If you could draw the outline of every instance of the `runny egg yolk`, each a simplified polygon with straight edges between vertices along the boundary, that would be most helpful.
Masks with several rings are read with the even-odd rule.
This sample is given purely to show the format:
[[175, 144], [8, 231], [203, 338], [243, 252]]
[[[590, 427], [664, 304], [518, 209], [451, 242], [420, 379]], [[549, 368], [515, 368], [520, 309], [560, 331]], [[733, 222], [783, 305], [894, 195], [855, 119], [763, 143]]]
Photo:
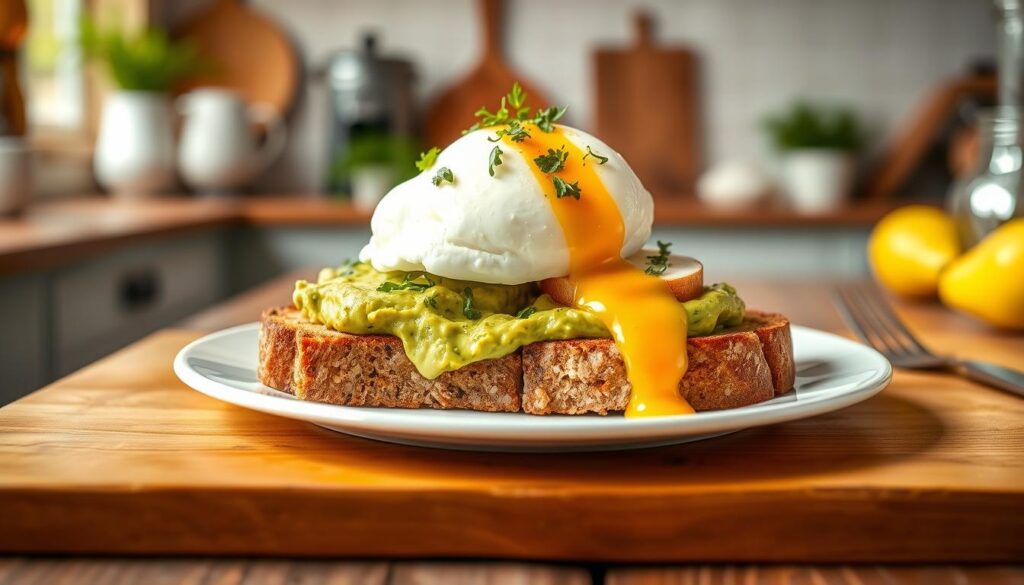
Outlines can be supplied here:
[[[515, 143], [506, 135], [502, 143], [517, 149], [525, 157], [564, 232], [570, 254], [570, 281], [575, 285], [574, 304], [596, 314], [610, 330], [624, 360], [632, 391], [626, 414], [627, 418], [694, 413], [693, 409], [679, 393], [678, 388], [687, 367], [685, 314], [668, 287], [660, 278], [652, 277], [622, 259], [621, 252], [624, 239], [624, 224], [620, 210], [595, 171], [599, 161], [592, 157], [583, 160], [584, 153], [565, 136], [560, 126], [548, 133], [528, 123], [530, 138]], [[535, 158], [563, 148], [569, 153], [563, 168], [552, 174], [542, 172], [534, 162]], [[551, 177], [556, 176], [571, 184], [578, 182], [580, 199], [568, 195], [558, 199]]]

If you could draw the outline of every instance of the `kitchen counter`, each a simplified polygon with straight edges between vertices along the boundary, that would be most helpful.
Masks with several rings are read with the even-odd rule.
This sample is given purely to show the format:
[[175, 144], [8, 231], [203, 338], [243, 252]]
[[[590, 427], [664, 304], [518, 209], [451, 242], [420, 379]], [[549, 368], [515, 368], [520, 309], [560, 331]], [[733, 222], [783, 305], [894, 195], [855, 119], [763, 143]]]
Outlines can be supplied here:
[[[326, 556], [363, 558], [480, 557], [524, 560], [705, 563], [1018, 562], [1024, 557], [1024, 401], [944, 374], [900, 371], [881, 395], [839, 412], [696, 443], [629, 452], [567, 455], [489, 454], [438, 451], [373, 442], [224, 404], [186, 388], [171, 372], [171, 359], [184, 344], [208, 331], [256, 319], [261, 308], [286, 303], [293, 279], [313, 272], [293, 273], [149, 337], [0, 410], [0, 549], [12, 553]], [[531, 580], [588, 583], [595, 577], [619, 584], [674, 582], [761, 582], [1020, 583], [1024, 570], [1012, 567], [695, 566], [644, 568], [519, 564], [329, 563], [310, 561], [25, 560], [0, 562], [0, 583], [29, 582], [38, 571], [61, 575], [70, 563], [141, 575], [159, 566], [204, 575], [225, 565], [257, 575], [319, 575], [358, 570], [363, 583], [445, 582], [468, 571], [466, 582]], [[935, 305], [898, 305], [897, 310], [932, 348], [1024, 368], [1024, 337], [995, 332]], [[751, 305], [785, 312], [797, 323], [847, 334], [831, 305], [827, 286], [810, 283], [737, 282]]]
[[[286, 226], [367, 226], [371, 214], [347, 204], [321, 198], [273, 197], [223, 199], [167, 198], [122, 203], [98, 197], [37, 204], [22, 216], [0, 220], [0, 275], [25, 270], [37, 270], [72, 261], [150, 238], [229, 225]], [[779, 209], [733, 211], [713, 210], [688, 201], [665, 201], [656, 203], [655, 224], [660, 227], [757, 227], [777, 229], [807, 229], [843, 227], [861, 227], [866, 229], [893, 208], [893, 204], [869, 204], [822, 215], [802, 215]]]

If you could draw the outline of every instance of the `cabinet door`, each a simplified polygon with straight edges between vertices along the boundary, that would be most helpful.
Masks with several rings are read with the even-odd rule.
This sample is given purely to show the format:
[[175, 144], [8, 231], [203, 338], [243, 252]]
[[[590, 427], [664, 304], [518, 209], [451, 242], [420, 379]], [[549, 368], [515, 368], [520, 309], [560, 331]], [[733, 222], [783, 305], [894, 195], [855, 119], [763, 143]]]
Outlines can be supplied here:
[[218, 300], [224, 291], [223, 248], [219, 235], [210, 233], [179, 238], [124, 251], [61, 271], [55, 275], [53, 285], [54, 312], [53, 317], [55, 375], [64, 375], [158, 328], [172, 323]]
[[44, 385], [48, 380], [48, 348], [46, 311], [48, 302], [48, 292], [45, 277], [39, 274], [0, 280], [0, 406]]

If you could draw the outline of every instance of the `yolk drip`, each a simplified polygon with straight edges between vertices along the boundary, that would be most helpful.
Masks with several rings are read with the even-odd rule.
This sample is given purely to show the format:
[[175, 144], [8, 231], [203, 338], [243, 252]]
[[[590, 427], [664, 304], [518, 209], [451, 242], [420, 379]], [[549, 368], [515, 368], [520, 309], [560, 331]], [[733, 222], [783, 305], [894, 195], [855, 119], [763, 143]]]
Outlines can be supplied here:
[[[574, 304], [596, 314], [610, 330], [623, 357], [632, 389], [631, 398], [626, 412], [627, 417], [652, 416], [693, 413], [693, 408], [678, 394], [678, 385], [687, 368], [685, 315], [671, 291], [661, 279], [650, 276], [621, 258], [621, 251], [624, 239], [624, 223], [618, 207], [596, 172], [597, 161], [592, 157], [583, 162], [584, 153], [569, 140], [558, 126], [548, 134], [533, 125], [525, 125], [532, 137], [520, 142], [513, 142], [506, 136], [503, 143], [519, 150], [526, 159], [564, 232], [570, 254], [570, 280], [575, 286]], [[536, 166], [534, 159], [552, 149], [556, 151], [563, 147], [569, 153], [564, 168], [554, 174], [569, 183], [578, 182], [581, 193], [579, 201], [571, 196], [557, 198], [551, 177]]]

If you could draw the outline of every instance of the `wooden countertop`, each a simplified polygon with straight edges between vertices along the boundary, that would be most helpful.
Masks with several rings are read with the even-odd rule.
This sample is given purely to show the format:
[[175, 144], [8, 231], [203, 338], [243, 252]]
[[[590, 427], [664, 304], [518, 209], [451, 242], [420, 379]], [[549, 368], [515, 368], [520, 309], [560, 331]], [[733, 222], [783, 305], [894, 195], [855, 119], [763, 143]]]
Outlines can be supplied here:
[[[20, 217], [0, 219], [0, 275], [25, 270], [46, 268], [147, 238], [233, 224], [249, 224], [267, 226], [321, 226], [367, 225], [370, 213], [331, 199], [281, 196], [273, 197], [223, 199], [167, 198], [125, 202], [96, 197], [39, 204]], [[825, 229], [838, 227], [867, 228], [893, 208], [892, 204], [872, 204], [823, 215], [802, 215], [775, 209], [728, 212], [710, 209], [690, 202], [667, 201], [656, 204], [655, 225], [719, 228], [734, 227], [774, 229]]]
[[[899, 371], [888, 389], [864, 403], [833, 413], [690, 444], [628, 452], [566, 455], [465, 453], [391, 445], [338, 434], [308, 424], [249, 411], [213, 400], [185, 387], [171, 372], [172, 358], [182, 346], [208, 330], [253, 320], [262, 308], [287, 302], [294, 273], [188, 321], [179, 328], [162, 331], [0, 410], [0, 551], [41, 553], [295, 555], [363, 557], [475, 557], [558, 560], [716, 562], [1004, 562], [1024, 559], [1024, 401], [945, 374]], [[937, 349], [1024, 368], [1024, 337], [996, 333], [934, 305], [900, 305], [897, 309], [924, 340]], [[737, 282], [750, 305], [785, 312], [798, 323], [844, 333], [824, 287], [810, 283]]]

